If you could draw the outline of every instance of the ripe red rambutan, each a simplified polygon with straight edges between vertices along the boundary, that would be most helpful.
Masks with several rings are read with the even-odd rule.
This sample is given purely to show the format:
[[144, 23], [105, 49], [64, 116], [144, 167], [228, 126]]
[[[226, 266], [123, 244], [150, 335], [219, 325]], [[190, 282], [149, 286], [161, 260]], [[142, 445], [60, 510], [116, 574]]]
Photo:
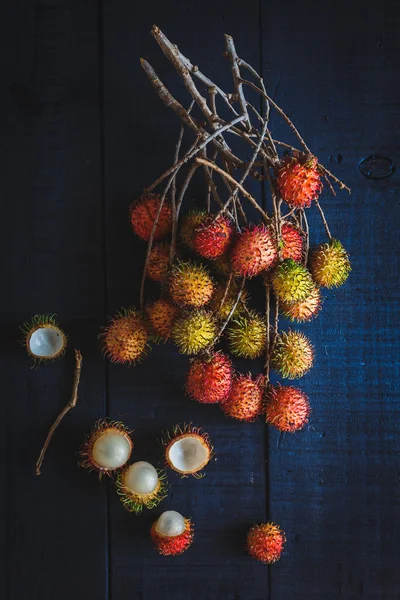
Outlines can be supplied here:
[[171, 337], [173, 326], [178, 315], [178, 308], [169, 301], [165, 299], [161, 298], [148, 305], [146, 310], [151, 327], [155, 335], [165, 341]]
[[293, 321], [303, 322], [310, 321], [315, 316], [316, 316], [321, 308], [322, 303], [320, 291], [316, 286], [304, 300], [292, 304], [284, 302], [281, 302], [280, 309], [283, 315]]
[[217, 403], [224, 402], [228, 397], [231, 389], [232, 381], [232, 364], [228, 356], [219, 351], [213, 352], [206, 356], [192, 360], [187, 377], [186, 386], [186, 390], [191, 398], [201, 403]]
[[248, 531], [246, 545], [249, 553], [253, 558], [267, 564], [275, 563], [280, 557], [282, 553], [286, 539], [285, 535], [278, 525], [270, 522], [265, 524], [255, 525]]
[[154, 281], [161, 283], [166, 277], [169, 269], [170, 245], [168, 242], [161, 242], [153, 246], [150, 253], [149, 260], [147, 268], [147, 276]]
[[290, 258], [298, 262], [302, 261], [303, 249], [303, 238], [301, 233], [298, 228], [294, 225], [286, 222], [282, 225], [281, 230], [281, 239], [282, 243], [281, 254], [282, 259], [288, 259]]
[[161, 555], [168, 556], [176, 556], [181, 554], [191, 546], [193, 539], [193, 527], [190, 519], [186, 519], [180, 513], [170, 510], [162, 513], [156, 522], [151, 527], [150, 535], [156, 549]]
[[287, 432], [293, 432], [302, 428], [308, 421], [308, 417], [311, 411], [309, 402], [305, 393], [295, 387], [275, 385], [270, 387], [267, 396], [266, 417], [266, 421], [275, 427], [280, 431]]
[[[132, 227], [134, 231], [139, 237], [145, 241], [149, 241], [156, 217], [160, 208], [161, 199], [159, 195], [145, 192], [142, 196], [131, 205], [130, 210], [130, 218]], [[157, 224], [154, 235], [155, 242], [165, 237], [171, 232], [172, 226], [172, 211], [170, 203], [165, 199], [159, 215]]]
[[312, 201], [317, 199], [322, 189], [321, 176], [317, 166], [318, 162], [317, 158], [313, 156], [308, 156], [298, 152], [295, 156], [285, 156], [280, 162], [276, 177], [276, 182], [278, 190], [284, 201], [291, 207], [300, 208], [304, 209], [310, 206]]
[[214, 215], [207, 215], [199, 226], [195, 229], [194, 236], [194, 248], [198, 254], [207, 259], [215, 260], [224, 254], [227, 250], [231, 242], [234, 231], [233, 223], [226, 217], [222, 215], [217, 217]]
[[271, 229], [260, 224], [251, 228], [245, 229], [238, 233], [232, 250], [231, 260], [233, 272], [238, 275], [249, 278], [254, 277], [274, 266], [278, 258], [278, 249], [276, 239]]
[[263, 411], [264, 383], [264, 377], [261, 375], [253, 379], [251, 375], [238, 374], [234, 376], [231, 391], [227, 400], [221, 404], [221, 408], [226, 415], [244, 421], [254, 421]]
[[111, 362], [118, 363], [133, 364], [140, 361], [147, 353], [149, 348], [149, 334], [147, 324], [142, 314], [133, 308], [121, 309], [115, 316], [101, 334], [102, 348], [105, 355]]

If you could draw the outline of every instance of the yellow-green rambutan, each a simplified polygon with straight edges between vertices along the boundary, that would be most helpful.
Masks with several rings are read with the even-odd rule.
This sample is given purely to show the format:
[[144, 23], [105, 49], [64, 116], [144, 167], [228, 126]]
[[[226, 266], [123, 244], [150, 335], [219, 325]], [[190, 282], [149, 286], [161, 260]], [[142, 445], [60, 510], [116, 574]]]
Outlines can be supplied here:
[[287, 259], [277, 266], [272, 276], [272, 285], [275, 293], [279, 300], [287, 304], [290, 304], [301, 301], [311, 294], [314, 288], [314, 283], [310, 273], [305, 267], [291, 259]]
[[214, 288], [213, 281], [206, 268], [200, 263], [177, 261], [172, 268], [169, 279], [169, 291], [172, 299], [178, 306], [198, 308], [202, 307], [209, 302], [213, 294]]
[[147, 269], [147, 276], [154, 281], [162, 283], [165, 280], [169, 270], [170, 248], [170, 244], [167, 242], [163, 242], [154, 244], [150, 253]]
[[172, 226], [172, 211], [170, 202], [165, 199], [161, 208], [161, 197], [157, 194], [144, 192], [142, 196], [131, 205], [130, 210], [130, 218], [132, 227], [134, 231], [139, 237], [145, 241], [149, 241], [155, 221], [158, 214], [158, 219], [154, 234], [154, 240], [156, 241], [165, 237], [171, 232]]
[[210, 312], [200, 309], [185, 313], [175, 321], [172, 332], [172, 340], [177, 346], [181, 353], [191, 355], [196, 354], [212, 346], [217, 334], [217, 327], [216, 322], [213, 316]]
[[226, 333], [230, 351], [236, 356], [246, 358], [255, 359], [261, 355], [266, 345], [267, 333], [266, 325], [263, 317], [252, 310], [250, 313], [238, 316], [231, 321]]
[[114, 316], [109, 324], [103, 331], [101, 335], [102, 348], [105, 355], [111, 362], [118, 363], [133, 364], [141, 360], [148, 353], [149, 347], [149, 333], [148, 326], [142, 314], [133, 307], [126, 309], [122, 309]]
[[160, 338], [164, 341], [167, 341], [171, 336], [174, 323], [178, 315], [178, 308], [168, 300], [161, 298], [147, 305], [146, 310], [150, 326], [156, 337]]
[[246, 545], [249, 553], [254, 559], [266, 564], [271, 564], [278, 561], [283, 551], [286, 540], [285, 534], [278, 525], [269, 522], [267, 523], [253, 526], [249, 531], [247, 535]]
[[310, 294], [303, 300], [292, 304], [281, 302], [279, 308], [282, 314], [292, 321], [303, 322], [310, 321], [313, 317], [317, 315], [322, 305], [322, 301], [319, 288], [315, 287]]
[[278, 335], [271, 358], [271, 364], [275, 370], [281, 374], [283, 378], [293, 379], [302, 377], [312, 366], [314, 358], [314, 350], [310, 341], [302, 332], [289, 330], [288, 332], [282, 332]]
[[308, 417], [311, 411], [309, 402], [306, 394], [299, 389], [291, 386], [283, 386], [282, 385], [270, 386], [267, 394], [266, 417], [266, 421], [277, 429], [282, 432], [294, 432], [302, 428], [308, 421]]
[[[217, 319], [224, 322], [229, 316], [237, 299], [238, 293], [238, 287], [234, 280], [232, 281], [226, 294], [226, 283], [218, 285], [215, 290], [209, 305], [210, 310], [213, 312]], [[239, 301], [233, 313], [232, 317], [236, 317], [244, 313], [246, 304], [249, 297], [248, 291], [244, 289], [242, 293]]]
[[180, 239], [185, 246], [192, 251], [195, 251], [194, 241], [195, 235], [195, 231], [203, 222], [207, 217], [208, 213], [204, 210], [200, 209], [191, 209], [187, 214], [182, 217], [179, 231], [179, 235]]
[[320, 286], [328, 288], [338, 287], [344, 284], [348, 277], [351, 270], [350, 260], [348, 254], [339, 240], [333, 239], [327, 243], [321, 244], [311, 252], [309, 263], [310, 270], [315, 282]]

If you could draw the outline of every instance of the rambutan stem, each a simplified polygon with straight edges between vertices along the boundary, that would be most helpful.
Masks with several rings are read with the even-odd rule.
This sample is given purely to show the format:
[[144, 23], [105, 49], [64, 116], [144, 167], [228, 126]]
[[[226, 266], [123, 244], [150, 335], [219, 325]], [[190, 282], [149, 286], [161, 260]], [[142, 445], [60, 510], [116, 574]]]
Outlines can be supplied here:
[[332, 236], [325, 217], [323, 210], [318, 200], [316, 200], [316, 205], [320, 213], [326, 232], [330, 241], [332, 240]]
[[52, 438], [57, 428], [67, 413], [76, 406], [78, 398], [78, 390], [81, 376], [82, 358], [81, 352], [75, 348], [75, 367], [72, 390], [71, 396], [69, 401], [62, 410], [50, 428], [50, 429], [36, 464], [36, 474], [37, 476], [41, 475], [41, 468], [47, 450]]
[[309, 246], [309, 227], [308, 222], [304, 208], [300, 213], [302, 221], [304, 222], [305, 247], [304, 256], [304, 265], [306, 265], [308, 260]]

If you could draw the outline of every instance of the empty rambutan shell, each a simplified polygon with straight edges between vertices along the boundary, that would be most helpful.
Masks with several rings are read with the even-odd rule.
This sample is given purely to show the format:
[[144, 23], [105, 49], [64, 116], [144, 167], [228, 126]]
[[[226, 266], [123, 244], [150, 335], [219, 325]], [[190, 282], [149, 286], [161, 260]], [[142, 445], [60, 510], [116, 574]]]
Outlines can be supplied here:
[[243, 277], [252, 278], [268, 270], [274, 266], [278, 259], [278, 248], [275, 235], [272, 229], [266, 227], [262, 224], [251, 228], [244, 229], [236, 235], [231, 254], [231, 260], [232, 268], [234, 273]]
[[271, 366], [285, 378], [292, 379], [300, 378], [311, 369], [314, 359], [314, 349], [310, 341], [302, 332], [289, 330], [288, 332], [281, 332], [277, 337], [271, 357]]
[[173, 326], [179, 312], [178, 308], [166, 299], [161, 298], [147, 305], [146, 310], [151, 329], [156, 338], [166, 341], [171, 337]]
[[228, 250], [233, 236], [234, 230], [232, 222], [225, 216], [207, 215], [202, 221], [200, 225], [195, 229], [194, 236], [194, 249], [199, 255], [210, 260], [214, 260], [220, 257]]
[[146, 273], [151, 280], [161, 283], [166, 279], [169, 270], [170, 248], [170, 244], [166, 242], [159, 242], [161, 243], [154, 244], [151, 250]]
[[80, 466], [91, 470], [95, 470], [99, 472], [100, 476], [104, 474], [111, 475], [123, 467], [129, 459], [133, 448], [133, 444], [131, 438], [131, 431], [127, 429], [123, 423], [114, 421], [107, 419], [102, 419], [96, 422], [80, 451]]
[[207, 216], [207, 212], [201, 209], [191, 209], [187, 214], [182, 217], [179, 231], [179, 235], [180, 239], [185, 246], [189, 249], [195, 252], [194, 240], [195, 234], [195, 230], [201, 225], [203, 221]]
[[172, 332], [172, 339], [181, 353], [191, 355], [197, 354], [207, 349], [213, 345], [217, 334], [217, 329], [216, 322], [212, 314], [204, 310], [200, 309], [185, 313], [175, 321]]
[[110, 361], [116, 363], [134, 364], [146, 356], [150, 347], [148, 343], [149, 337], [148, 326], [142, 314], [133, 307], [126, 309], [122, 308], [112, 319], [107, 327], [106, 326], [100, 336], [103, 352]]
[[321, 175], [318, 169], [318, 161], [316, 157], [307, 155], [298, 152], [295, 156], [285, 156], [280, 162], [276, 176], [276, 182], [278, 190], [282, 198], [289, 206], [302, 209], [310, 206], [312, 201], [318, 198], [322, 189]]
[[344, 284], [350, 274], [351, 268], [349, 257], [346, 251], [340, 241], [333, 239], [327, 243], [321, 244], [311, 252], [310, 256], [309, 265], [312, 276], [317, 285], [328, 288], [338, 287]]
[[164, 441], [166, 462], [169, 467], [184, 477], [191, 475], [198, 478], [203, 477], [202, 471], [214, 455], [213, 449], [207, 433], [190, 425], [176, 426], [172, 432], [167, 432]]
[[210, 352], [209, 354], [192, 360], [186, 382], [186, 390], [191, 398], [201, 403], [218, 403], [223, 402], [228, 398], [232, 383], [232, 376], [233, 368], [229, 357], [221, 352]]
[[57, 359], [63, 354], [66, 348], [67, 342], [66, 336], [59, 326], [54, 315], [36, 315], [31, 320], [24, 323], [20, 328], [24, 337], [24, 344], [29, 355], [38, 363], [50, 361]]
[[279, 560], [283, 551], [286, 540], [285, 534], [278, 525], [269, 522], [264, 524], [255, 525], [248, 531], [246, 542], [246, 546], [250, 556], [259, 561], [266, 564], [271, 564]]
[[266, 421], [277, 429], [282, 432], [293, 432], [299, 430], [308, 422], [308, 418], [311, 411], [308, 398], [305, 393], [295, 387], [278, 385], [270, 387], [267, 395], [266, 416]]
[[132, 227], [134, 231], [139, 237], [145, 241], [149, 241], [157, 215], [158, 219], [153, 238], [156, 242], [157, 241], [167, 236], [172, 231], [172, 210], [169, 202], [165, 199], [160, 211], [161, 198], [159, 195], [151, 193], [144, 193], [141, 197], [132, 204], [130, 208], [130, 218]]
[[166, 496], [166, 475], [164, 471], [159, 471], [151, 464], [145, 461], [138, 461], [125, 468], [119, 475], [117, 481], [117, 491], [120, 497], [121, 502], [128, 511], [138, 514], [142, 511], [143, 507], [151, 509], [157, 506]]
[[303, 322], [309, 321], [318, 314], [322, 305], [320, 290], [315, 286], [311, 292], [304, 300], [290, 304], [285, 302], [281, 302], [279, 308], [283, 315], [292, 321]]
[[303, 255], [304, 240], [301, 231], [296, 226], [291, 223], [285, 222], [281, 228], [281, 259], [292, 259], [297, 262], [301, 262]]
[[214, 288], [213, 281], [207, 270], [202, 264], [189, 261], [187, 262], [177, 261], [173, 267], [169, 279], [169, 290], [172, 300], [179, 306], [194, 308], [200, 308], [209, 302], [213, 294]]
[[251, 375], [238, 374], [234, 376], [230, 394], [226, 402], [221, 404], [221, 408], [225, 414], [233, 418], [243, 421], [253, 421], [262, 414], [264, 406], [264, 376], [259, 376], [253, 379]]
[[181, 554], [189, 548], [193, 540], [193, 528], [190, 519], [185, 518], [176, 511], [170, 510], [162, 513], [155, 523], [153, 523], [150, 533], [154, 545], [159, 554], [166, 556], [176, 556]]

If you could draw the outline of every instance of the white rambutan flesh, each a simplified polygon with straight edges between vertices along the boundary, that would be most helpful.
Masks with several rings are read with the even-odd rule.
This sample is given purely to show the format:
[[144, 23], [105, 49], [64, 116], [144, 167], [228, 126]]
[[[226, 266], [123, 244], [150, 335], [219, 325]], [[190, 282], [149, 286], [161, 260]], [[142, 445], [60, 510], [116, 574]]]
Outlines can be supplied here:
[[32, 355], [42, 358], [50, 358], [56, 355], [62, 351], [64, 344], [64, 339], [58, 328], [47, 327], [43, 328], [40, 328], [33, 332], [28, 342], [29, 344], [29, 349]]
[[184, 517], [177, 511], [169, 510], [162, 513], [155, 524], [155, 528], [156, 532], [163, 536], [170, 537], [174, 537], [180, 535], [185, 532], [186, 528], [186, 521]]
[[92, 453], [92, 457], [95, 464], [104, 469], [114, 470], [123, 466], [127, 461], [131, 453], [132, 446], [129, 440], [125, 434], [113, 429], [110, 429], [96, 439], [93, 445]]
[[159, 477], [156, 469], [150, 463], [143, 461], [139, 461], [128, 467], [124, 474], [124, 486], [129, 490], [137, 494], [144, 495], [153, 494], [159, 485]]
[[198, 436], [184, 436], [170, 445], [168, 456], [169, 461], [176, 470], [182, 473], [192, 473], [199, 470], [208, 462], [210, 453], [208, 448]]

